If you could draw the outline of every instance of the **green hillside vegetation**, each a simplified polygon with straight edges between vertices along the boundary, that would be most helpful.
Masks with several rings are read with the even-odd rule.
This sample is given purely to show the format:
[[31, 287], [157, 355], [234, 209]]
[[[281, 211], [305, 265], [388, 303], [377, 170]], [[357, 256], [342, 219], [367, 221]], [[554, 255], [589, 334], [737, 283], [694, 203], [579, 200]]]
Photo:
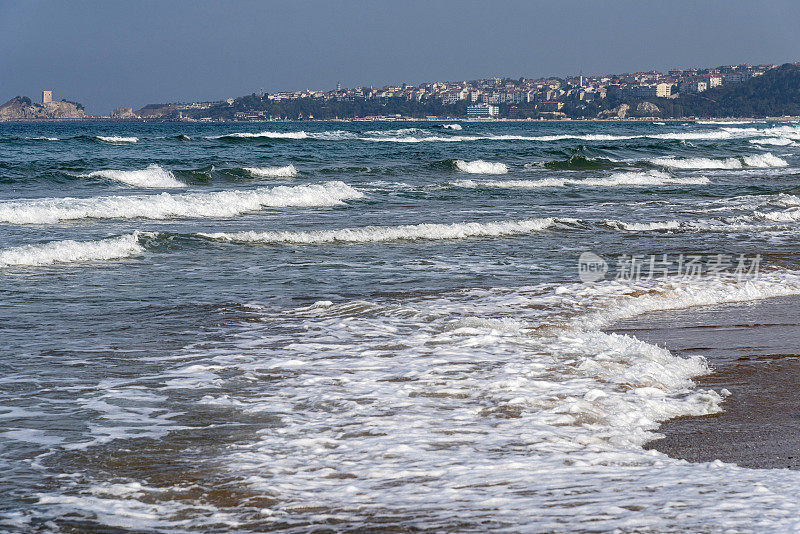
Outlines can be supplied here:
[[787, 64], [766, 72], [762, 75], [741, 83], [726, 84], [697, 94], [686, 94], [674, 99], [650, 99], [662, 110], [663, 117], [685, 117], [689, 116], [706, 117], [754, 117], [800, 116], [800, 66]]

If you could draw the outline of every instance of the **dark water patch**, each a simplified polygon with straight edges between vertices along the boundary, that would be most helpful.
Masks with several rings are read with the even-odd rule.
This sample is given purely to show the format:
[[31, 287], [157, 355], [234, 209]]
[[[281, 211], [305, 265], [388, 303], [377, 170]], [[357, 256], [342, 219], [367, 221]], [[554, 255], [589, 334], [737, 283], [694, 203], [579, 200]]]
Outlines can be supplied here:
[[548, 161], [543, 163], [543, 167], [553, 170], [596, 170], [607, 169], [624, 166], [624, 163], [618, 162], [603, 158], [591, 158], [581, 155], [574, 155], [565, 160], [558, 160]]
[[173, 170], [173, 174], [179, 179], [187, 183], [202, 184], [211, 182], [213, 174], [215, 170], [213, 165], [195, 169]]

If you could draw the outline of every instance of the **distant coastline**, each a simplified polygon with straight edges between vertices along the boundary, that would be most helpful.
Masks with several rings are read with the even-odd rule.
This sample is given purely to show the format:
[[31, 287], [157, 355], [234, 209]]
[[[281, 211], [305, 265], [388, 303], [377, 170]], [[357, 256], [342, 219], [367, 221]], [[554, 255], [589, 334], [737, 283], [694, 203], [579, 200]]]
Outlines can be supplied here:
[[410, 117], [376, 118], [367, 117], [361, 118], [335, 119], [285, 119], [263, 120], [217, 120], [203, 121], [168, 119], [119, 119], [107, 117], [61, 118], [17, 119], [8, 119], [0, 120], [0, 124], [5, 123], [11, 124], [28, 123], [73, 123], [80, 122], [91, 123], [95, 122], [112, 123], [175, 123], [198, 124], [285, 124], [379, 122], [456, 122], [481, 124], [488, 123], [524, 123], [565, 122], [587, 123], [598, 122], [620, 122], [643, 123], [663, 122], [673, 123], [690, 121], [714, 121], [735, 123], [740, 122], [789, 122], [800, 121], [800, 115], [796, 116], [764, 117], [687, 117], [667, 118], [649, 117], [641, 118], [637, 117], [613, 118], [571, 118], [567, 117], [553, 118], [525, 119], [502, 118], [490, 119], [478, 119], [455, 117], [417, 118]]
[[[584, 80], [551, 81], [535, 93], [520, 91], [519, 87], [530, 82], [520, 79], [514, 83], [497, 79], [493, 90], [485, 79], [468, 83], [457, 95], [443, 90], [424, 99], [405, 85], [398, 92], [369, 90], [352, 94], [344, 90], [325, 93], [254, 94], [222, 101], [147, 105], [135, 111], [129, 107], [118, 107], [107, 116], [86, 115], [80, 103], [65, 101], [52, 101], [52, 90], [43, 91], [42, 103], [33, 103], [29, 97], [17, 96], [0, 106], [0, 121], [102, 120], [107, 121], [154, 121], [204, 123], [254, 123], [331, 121], [350, 122], [457, 120], [462, 121], [555, 121], [618, 120], [641, 121], [690, 120], [796, 120], [800, 115], [800, 64], [786, 64], [781, 66], [765, 66], [764, 70], [744, 69], [737, 75], [729, 74], [730, 82], [719, 83], [711, 88], [698, 81], [680, 83], [680, 92], [672, 92], [677, 85], [669, 81], [683, 79], [676, 74], [666, 77], [657, 72], [642, 75], [649, 83], [607, 84], [590, 91]], [[712, 68], [709, 79], [717, 79]], [[631, 75], [633, 81], [642, 78]]]

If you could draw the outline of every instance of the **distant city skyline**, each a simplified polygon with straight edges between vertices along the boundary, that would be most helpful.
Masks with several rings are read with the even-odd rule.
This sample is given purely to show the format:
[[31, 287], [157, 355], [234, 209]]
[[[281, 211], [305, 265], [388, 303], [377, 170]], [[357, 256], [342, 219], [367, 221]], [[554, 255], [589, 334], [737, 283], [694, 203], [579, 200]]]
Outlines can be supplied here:
[[412, 1], [403, 3], [310, 1], [293, 3], [243, 1], [225, 6], [208, 2], [64, 3], [0, 1], [0, 101], [19, 95], [40, 96], [43, 89], [54, 89], [53, 98], [81, 101], [89, 113], [104, 114], [118, 106], [140, 107], [146, 104], [176, 101], [220, 100], [258, 91], [332, 90], [339, 81], [345, 87], [475, 79], [494, 76], [524, 77], [592, 75], [744, 63], [781, 63], [800, 59], [800, 7], [796, 2], [777, 0], [754, 4], [742, 1], [653, 4], [623, 0], [617, 2], [573, 1], [550, 3], [509, 1], [490, 4], [479, 2]]

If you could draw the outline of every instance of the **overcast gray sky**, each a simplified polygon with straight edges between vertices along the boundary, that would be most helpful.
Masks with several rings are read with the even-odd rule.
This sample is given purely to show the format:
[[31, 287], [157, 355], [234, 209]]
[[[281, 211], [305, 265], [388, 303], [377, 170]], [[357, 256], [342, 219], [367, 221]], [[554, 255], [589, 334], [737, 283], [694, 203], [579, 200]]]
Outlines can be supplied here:
[[56, 98], [81, 101], [90, 113], [106, 113], [117, 105], [140, 107], [148, 103], [218, 99], [252, 93], [262, 87], [269, 92], [304, 88], [333, 89], [339, 80], [344, 86], [465, 79], [493, 76], [535, 76], [583, 73], [598, 74], [687, 66], [800, 61], [800, 0], [650, 1], [646, 0], [450, 1], [331, 1], [237, 1], [227, 2], [181, 1], [76, 1], [0, 0], [0, 103], [20, 93], [38, 99], [42, 88], [54, 88]]

